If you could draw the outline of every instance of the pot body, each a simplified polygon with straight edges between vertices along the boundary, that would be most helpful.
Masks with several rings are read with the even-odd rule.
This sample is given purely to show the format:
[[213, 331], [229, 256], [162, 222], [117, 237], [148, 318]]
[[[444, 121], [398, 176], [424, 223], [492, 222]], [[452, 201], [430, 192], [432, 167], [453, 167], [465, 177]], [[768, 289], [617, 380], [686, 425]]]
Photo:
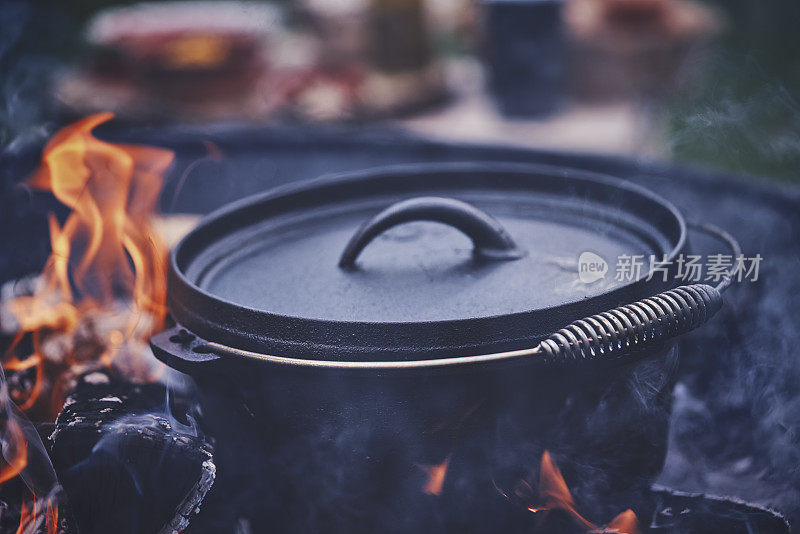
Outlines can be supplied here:
[[547, 367], [528, 362], [483, 368], [378, 372], [294, 368], [241, 360], [201, 364], [191, 372], [198, 383], [208, 432], [217, 439], [218, 478], [213, 492], [217, 495], [239, 494], [240, 512], [254, 524], [280, 525], [280, 531], [405, 532], [415, 529], [468, 532], [488, 532], [514, 528], [513, 522], [533, 520], [525, 508], [544, 504], [535, 494], [541, 455], [547, 449], [558, 464], [583, 515], [602, 524], [625, 508], [636, 506], [636, 499], [660, 472], [666, 451], [670, 398], [677, 362], [675, 346], [664, 346], [618, 364]]

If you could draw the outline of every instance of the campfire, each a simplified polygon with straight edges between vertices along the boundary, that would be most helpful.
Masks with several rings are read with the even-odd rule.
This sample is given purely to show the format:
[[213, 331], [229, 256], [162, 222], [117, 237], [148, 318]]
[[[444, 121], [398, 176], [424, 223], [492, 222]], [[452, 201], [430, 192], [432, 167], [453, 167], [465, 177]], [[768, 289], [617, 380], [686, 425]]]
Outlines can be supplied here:
[[[26, 415], [37, 421], [76, 418], [71, 406], [88, 391], [116, 383], [118, 390], [128, 387], [125, 383], [146, 385], [163, 379], [166, 367], [152, 356], [146, 341], [163, 327], [166, 313], [165, 246], [153, 225], [164, 174], [174, 158], [170, 151], [158, 148], [112, 144], [97, 139], [91, 131], [113, 117], [107, 112], [88, 117], [58, 132], [44, 150], [41, 166], [26, 183], [33, 188], [50, 192], [71, 211], [62, 225], [53, 214], [49, 219], [51, 254], [41, 274], [16, 289], [20, 294], [4, 300], [4, 329], [15, 334], [2, 362], [9, 376], [3, 388], [6, 420], [2, 447], [6, 463], [0, 477], [3, 484], [24, 480], [18, 532], [59, 531], [59, 506], [63, 493], [44, 447]], [[575, 529], [585, 532], [615, 532], [631, 534], [638, 532], [635, 513], [628, 509], [601, 528], [580, 515], [563, 477], [547, 450], [542, 456], [538, 485], [522, 479], [509, 499], [541, 518], [540, 525], [547, 525], [548, 513], [566, 513]], [[434, 498], [442, 494], [451, 457], [432, 465], [417, 464], [426, 479], [419, 491]], [[46, 466], [45, 483], [26, 475], [34, 463]], [[147, 427], [152, 421], [138, 416], [136, 423]], [[58, 426], [54, 437], [65, 430]]]
[[14, 336], [1, 361], [7, 375], [1, 389], [4, 418], [2, 441], [4, 464], [0, 477], [6, 495], [5, 485], [21, 486], [19, 533], [58, 531], [60, 492], [55, 473], [37, 432], [25, 417], [38, 422], [54, 422], [75, 393], [80, 378], [96, 384], [108, 382], [110, 376], [118, 376], [133, 384], [152, 384], [164, 378], [165, 366], [153, 357], [146, 341], [162, 327], [165, 316], [165, 273], [166, 247], [153, 226], [158, 196], [161, 190], [164, 174], [173, 161], [173, 153], [161, 148], [106, 143], [94, 137], [92, 130], [113, 117], [109, 112], [88, 117], [59, 131], [45, 147], [40, 168], [26, 182], [31, 188], [50, 192], [71, 211], [63, 224], [52, 214], [49, 219], [51, 253], [42, 272], [36, 277], [13, 287], [17, 295], [7, 295], [3, 302], [3, 331]]

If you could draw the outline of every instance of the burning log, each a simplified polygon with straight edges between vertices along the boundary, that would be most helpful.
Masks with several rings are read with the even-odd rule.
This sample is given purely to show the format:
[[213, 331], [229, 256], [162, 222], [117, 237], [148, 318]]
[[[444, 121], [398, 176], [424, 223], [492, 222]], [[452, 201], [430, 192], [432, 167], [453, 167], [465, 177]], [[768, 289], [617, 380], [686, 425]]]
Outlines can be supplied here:
[[[194, 397], [186, 392], [177, 394], [160, 382], [135, 383], [130, 379], [166, 372], [157, 368], [147, 346], [130, 338], [117, 349], [112, 367], [105, 366], [99, 361], [111, 336], [125, 316], [104, 309], [86, 312], [70, 332], [49, 331], [38, 340], [44, 373], [37, 373], [39, 365], [21, 366], [8, 372], [8, 392], [18, 404], [37, 396], [41, 402], [31, 403], [30, 409], [38, 408], [39, 416], [45, 419], [52, 404], [66, 398], [52, 435], [52, 458], [75, 513], [59, 524], [59, 532], [118, 532], [159, 531], [170, 532], [183, 530], [213, 483], [215, 471], [210, 444], [197, 434]], [[15, 532], [24, 514], [19, 499], [23, 488], [16, 482], [0, 485], [0, 500], [8, 500], [8, 505], [0, 507], [0, 534]], [[32, 295], [37, 283], [35, 277], [3, 285], [2, 304]], [[4, 305], [0, 309], [7, 338], [18, 326]], [[13, 348], [24, 351], [27, 340], [21, 337]], [[33, 524], [24, 532], [51, 532]], [[173, 413], [184, 414], [182, 423]], [[50, 379], [58, 376], [58, 384]]]
[[[63, 223], [53, 215], [49, 219], [52, 252], [40, 276], [5, 286], [0, 297], [0, 318], [3, 347], [2, 366], [10, 374], [8, 383], [0, 374], [0, 451], [6, 464], [0, 465], [0, 496], [22, 504], [0, 512], [0, 524], [7, 522], [18, 534], [57, 533], [60, 501], [52, 494], [63, 489], [70, 501], [74, 527], [81, 532], [174, 532], [184, 529], [213, 482], [215, 471], [210, 445], [196, 431], [193, 396], [186, 387], [178, 393], [164, 384], [170, 372], [153, 357], [146, 340], [161, 327], [165, 314], [165, 247], [152, 224], [163, 174], [173, 160], [170, 150], [106, 143], [92, 136], [92, 129], [112, 116], [100, 113], [60, 130], [45, 148], [42, 165], [27, 182], [31, 187], [48, 190], [72, 211]], [[32, 420], [50, 425], [57, 416], [50, 457], [41, 444], [40, 436], [20, 411]]]
[[213, 483], [216, 470], [210, 444], [197, 433], [192, 395], [179, 394], [159, 383], [137, 384], [130, 382], [111, 370], [98, 370], [81, 375], [66, 401], [51, 438], [53, 464], [66, 492], [80, 532], [179, 532], [186, 527]]

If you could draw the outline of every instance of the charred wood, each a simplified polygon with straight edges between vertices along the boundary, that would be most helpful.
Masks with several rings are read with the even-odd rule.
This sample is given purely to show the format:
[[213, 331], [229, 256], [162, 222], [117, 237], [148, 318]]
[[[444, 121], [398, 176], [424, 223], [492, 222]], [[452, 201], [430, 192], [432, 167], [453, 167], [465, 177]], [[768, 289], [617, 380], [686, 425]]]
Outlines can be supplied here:
[[100, 533], [179, 532], [185, 528], [213, 483], [216, 469], [210, 444], [196, 430], [194, 405], [190, 397], [172, 393], [160, 383], [134, 384], [110, 370], [98, 370], [81, 375], [67, 398], [51, 438], [53, 463], [68, 497], [78, 528], [82, 534]]

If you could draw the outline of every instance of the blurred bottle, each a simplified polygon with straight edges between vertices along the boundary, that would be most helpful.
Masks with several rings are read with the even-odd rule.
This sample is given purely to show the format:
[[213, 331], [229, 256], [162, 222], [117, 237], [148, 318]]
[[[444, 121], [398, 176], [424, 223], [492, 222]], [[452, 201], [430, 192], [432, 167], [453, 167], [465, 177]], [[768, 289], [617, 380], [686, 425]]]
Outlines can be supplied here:
[[362, 102], [377, 115], [401, 114], [415, 111], [442, 100], [446, 91], [440, 63], [436, 60], [427, 18], [425, 0], [369, 0], [367, 11], [369, 41], [366, 53], [370, 68], [362, 96]]
[[562, 19], [563, 0], [483, 0], [486, 38], [486, 56], [489, 70], [491, 89], [502, 113], [511, 116], [546, 116], [558, 110], [565, 99], [566, 87], [566, 57], [564, 25]]
[[432, 59], [431, 45], [426, 21], [424, 0], [370, 0], [369, 12], [370, 46], [369, 54], [372, 65], [377, 71], [392, 72], [417, 71], [426, 67]]

